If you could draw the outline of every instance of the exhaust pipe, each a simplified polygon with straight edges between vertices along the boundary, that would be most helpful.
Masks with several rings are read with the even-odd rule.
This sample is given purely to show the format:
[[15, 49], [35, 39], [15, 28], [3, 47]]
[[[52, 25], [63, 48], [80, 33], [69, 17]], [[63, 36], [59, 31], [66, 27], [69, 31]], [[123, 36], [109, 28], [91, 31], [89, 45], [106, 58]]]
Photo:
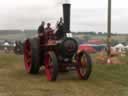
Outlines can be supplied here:
[[70, 31], [70, 12], [71, 4], [67, 3], [64, 3], [63, 6], [63, 11], [64, 25], [64, 31], [65, 33], [69, 33]]

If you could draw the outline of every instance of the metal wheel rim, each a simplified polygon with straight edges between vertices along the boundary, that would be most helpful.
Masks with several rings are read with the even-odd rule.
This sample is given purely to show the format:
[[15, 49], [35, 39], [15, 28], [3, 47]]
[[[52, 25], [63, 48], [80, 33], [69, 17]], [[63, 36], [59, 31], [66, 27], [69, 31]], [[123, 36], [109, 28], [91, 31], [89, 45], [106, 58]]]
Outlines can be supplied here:
[[[78, 74], [82, 79], [84, 77], [87, 71], [87, 59], [86, 54], [82, 53], [83, 54], [79, 56], [78, 59], [78, 63], [77, 70]], [[84, 58], [84, 62], [82, 59]], [[82, 56], [83, 58], [81, 58]]]

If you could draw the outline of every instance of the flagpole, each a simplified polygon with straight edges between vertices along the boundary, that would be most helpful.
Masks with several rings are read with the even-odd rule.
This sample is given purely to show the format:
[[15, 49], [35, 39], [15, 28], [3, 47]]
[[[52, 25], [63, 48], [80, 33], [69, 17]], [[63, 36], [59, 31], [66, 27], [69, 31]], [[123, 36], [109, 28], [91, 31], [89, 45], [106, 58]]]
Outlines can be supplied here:
[[110, 58], [111, 52], [111, 0], [108, 0], [108, 16], [107, 29], [108, 34], [107, 35], [107, 43], [108, 51], [107, 52], [108, 58]]

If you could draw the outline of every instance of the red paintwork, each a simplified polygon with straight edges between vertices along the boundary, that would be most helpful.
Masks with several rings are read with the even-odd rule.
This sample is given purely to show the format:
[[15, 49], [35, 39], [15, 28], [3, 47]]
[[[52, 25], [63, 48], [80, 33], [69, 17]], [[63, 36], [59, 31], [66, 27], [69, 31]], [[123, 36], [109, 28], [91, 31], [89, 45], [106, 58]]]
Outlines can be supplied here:
[[49, 81], [51, 81], [52, 77], [53, 64], [52, 63], [51, 58], [48, 53], [45, 57], [45, 61], [44, 59], [45, 63], [45, 70], [46, 76]]
[[30, 72], [32, 64], [32, 60], [31, 51], [32, 53], [30, 44], [29, 40], [26, 40], [24, 47], [24, 62], [26, 70], [28, 73]]
[[82, 50], [87, 52], [90, 53], [95, 53], [97, 51], [95, 49], [90, 46], [86, 45], [82, 44], [84, 45], [80, 45], [78, 49], [78, 50], [82, 51]]
[[100, 40], [94, 39], [90, 40], [88, 40], [88, 44], [104, 44], [104, 42]]

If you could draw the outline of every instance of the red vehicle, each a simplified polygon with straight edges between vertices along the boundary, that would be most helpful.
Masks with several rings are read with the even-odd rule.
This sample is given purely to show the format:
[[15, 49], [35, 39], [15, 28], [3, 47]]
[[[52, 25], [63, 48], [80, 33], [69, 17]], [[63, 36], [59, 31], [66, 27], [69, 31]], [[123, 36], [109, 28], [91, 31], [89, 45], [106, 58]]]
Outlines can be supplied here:
[[78, 50], [78, 46], [79, 46], [76, 40], [72, 38], [72, 36], [70, 32], [70, 4], [63, 4], [64, 12], [64, 34], [63, 38], [59, 39], [57, 39], [57, 35], [52, 32], [49, 32], [44, 35], [44, 37], [38, 38], [27, 39], [24, 43], [24, 61], [25, 67], [27, 72], [31, 74], [37, 74], [39, 71], [41, 66], [44, 66], [45, 73], [48, 80], [51, 81], [55, 81], [57, 78], [58, 74], [62, 71], [66, 70], [67, 71], [77, 71], [79, 77], [84, 80], [87, 80], [91, 74], [92, 64], [91, 58], [88, 53], [83, 50], [79, 51]]

